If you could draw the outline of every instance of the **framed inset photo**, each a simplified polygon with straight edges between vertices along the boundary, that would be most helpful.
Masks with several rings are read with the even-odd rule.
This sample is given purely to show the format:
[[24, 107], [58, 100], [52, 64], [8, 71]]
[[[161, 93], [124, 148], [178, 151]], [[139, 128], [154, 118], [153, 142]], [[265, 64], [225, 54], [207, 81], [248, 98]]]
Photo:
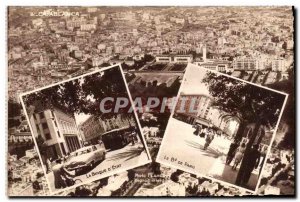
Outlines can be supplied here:
[[51, 192], [53, 194], [122, 172], [152, 162], [141, 129], [125, 79], [120, 65], [113, 65], [115, 66], [106, 67], [84, 75], [73, 78], [20, 95], [21, 102], [27, 119], [42, 166], [48, 184]]
[[257, 189], [261, 176], [262, 171], [272, 144], [288, 95], [284, 93], [261, 86], [218, 72], [207, 69], [193, 64], [189, 64], [186, 70], [177, 98], [176, 104], [173, 108], [171, 117], [168, 123], [164, 137], [161, 144], [156, 162], [203, 177], [216, 180], [248, 191], [254, 193]]

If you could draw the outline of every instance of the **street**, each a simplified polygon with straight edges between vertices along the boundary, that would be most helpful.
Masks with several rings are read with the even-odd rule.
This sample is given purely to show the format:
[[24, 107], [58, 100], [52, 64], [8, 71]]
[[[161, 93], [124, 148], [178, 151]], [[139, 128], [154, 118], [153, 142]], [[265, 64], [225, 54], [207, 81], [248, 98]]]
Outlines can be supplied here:
[[[193, 134], [195, 130], [191, 125], [173, 118], [171, 118], [169, 122], [167, 134], [166, 133], [163, 142], [163, 146], [161, 149], [159, 158], [160, 162], [174, 165], [175, 166], [186, 171], [196, 173], [214, 178], [223, 181], [234, 184], [238, 171], [238, 167], [237, 170], [232, 170], [230, 166], [225, 164], [226, 155], [230, 145], [231, 141], [221, 136], [216, 136], [209, 146], [207, 150], [202, 150], [205, 143], [205, 138], [202, 138]], [[258, 178], [257, 174], [252, 174], [247, 187], [249, 189], [255, 189]]]
[[[129, 170], [126, 168], [132, 167], [136, 167], [143, 164], [148, 161], [147, 154], [143, 147], [140, 142], [134, 145], [130, 144], [118, 150], [108, 151], [106, 155], [106, 159], [103, 161], [90, 171], [88, 173], [77, 176], [73, 179], [75, 180], [80, 179], [83, 183], [88, 180], [89, 182], [103, 178], [100, 176], [109, 175], [109, 176], [118, 173], [122, 170], [122, 171]], [[54, 188], [54, 177], [53, 172], [47, 174], [47, 177], [50, 183], [51, 189], [53, 193], [59, 190]], [[108, 168], [111, 168], [111, 171], [108, 171]]]

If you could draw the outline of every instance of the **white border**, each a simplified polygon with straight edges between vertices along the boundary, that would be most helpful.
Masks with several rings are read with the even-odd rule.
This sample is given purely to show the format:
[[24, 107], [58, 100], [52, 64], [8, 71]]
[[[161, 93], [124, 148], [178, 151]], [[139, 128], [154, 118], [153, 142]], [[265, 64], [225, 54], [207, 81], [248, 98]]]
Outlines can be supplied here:
[[[0, 189], [1, 199], [3, 201], [8, 201], [10, 196], [8, 196], [7, 187], [7, 166], [7, 152], [8, 154], [7, 137], [8, 132], [7, 129], [7, 87], [8, 83], [7, 70], [7, 18], [6, 12], [7, 10], [7, 6], [15, 6], [19, 5], [26, 6], [45, 6], [50, 5], [50, 3], [42, 0], [5, 0], [0, 6], [0, 12], [3, 20], [0, 23], [1, 30], [0, 35], [3, 45], [0, 46], [1, 53], [1, 59], [0, 61], [2, 68], [0, 68], [1, 78], [0, 80], [1, 86], [6, 86], [6, 88], [2, 87], [1, 92], [0, 101], [2, 106], [0, 109], [1, 115], [1, 125], [2, 123], [1, 132], [6, 135], [0, 136], [0, 141], [5, 143], [5, 147], [1, 146], [1, 152], [0, 156], [1, 162], [5, 162], [5, 166], [2, 167], [2, 171], [0, 175], [0, 179], [6, 179], [1, 181], [2, 189]], [[189, 5], [190, 6], [242, 6], [263, 6], [272, 5], [276, 6], [293, 5], [296, 7], [298, 14], [294, 17], [298, 18], [295, 22], [295, 26], [299, 28], [300, 26], [299, 15], [300, 1], [292, 0], [288, 2], [283, 0], [268, 0], [264, 1], [256, 0], [248, 1], [228, 0], [224, 1], [216, 0], [205, 1], [189, 0], [182, 1], [176, 0], [153, 0], [149, 1], [141, 0], [131, 0], [125, 1], [117, 0], [113, 0], [102, 2], [95, 0], [84, 1], [80, 0], [74, 0], [71, 2], [63, 2], [60, 0], [52, 0], [51, 4], [56, 6], [65, 5], [72, 6], [76, 5], [81, 6], [88, 6], [92, 5], [103, 6], [116, 6], [121, 5], [125, 6], [136, 5], [143, 6], [147, 5], [168, 6], [172, 5], [185, 6]], [[254, 200], [251, 198], [235, 198], [236, 201], [247, 201]], [[33, 196], [30, 198], [23, 198], [22, 200], [31, 202], [33, 198], [38, 196]], [[56, 201], [67, 201], [73, 199], [67, 198], [56, 199]], [[220, 197], [213, 198], [211, 195], [210, 200], [215, 201], [222, 200]], [[295, 71], [295, 81], [300, 74], [300, 71]], [[295, 59], [299, 58], [300, 53], [298, 50], [295, 54]], [[295, 85], [295, 92], [300, 93], [300, 88], [296, 88], [297, 82]], [[294, 194], [297, 194], [300, 186], [296, 186]], [[265, 197], [256, 197], [256, 200], [265, 200]], [[298, 119], [295, 124], [300, 126], [300, 119]], [[300, 138], [296, 138], [296, 144], [300, 143]], [[85, 201], [85, 199], [79, 198], [75, 198], [80, 201]], [[175, 200], [181, 201], [185, 201], [185, 198]], [[296, 39], [299, 35], [299, 31], [296, 32]], [[296, 155], [296, 159], [300, 160], [299, 155]], [[295, 41], [295, 47], [298, 43], [298, 40]], [[284, 196], [280, 195], [277, 197], [281, 198]], [[116, 199], [116, 201], [122, 200], [121, 197], [120, 199]], [[296, 166], [297, 172], [299, 166]], [[295, 101], [295, 105], [299, 102]], [[276, 199], [276, 195], [272, 198]], [[293, 68], [296, 70], [296, 66]], [[295, 110], [299, 110], [296, 107]], [[47, 195], [43, 196], [47, 198]]]
[[[168, 143], [166, 141], [166, 136], [170, 134], [168, 132], [170, 129], [170, 125], [169, 122], [165, 131], [163, 139], [159, 148], [159, 150], [156, 158], [156, 162], [171, 167], [190, 173], [218, 182], [225, 184], [229, 186], [237, 188], [241, 190], [256, 194], [262, 175], [262, 172], [260, 175], [257, 182], [256, 187], [254, 191], [237, 185], [233, 184], [211, 177], [208, 176], [195, 171], [195, 172], [188, 169], [184, 167], [176, 166], [173, 164], [163, 161], [163, 157], [161, 155], [164, 146], [167, 146]], [[278, 118], [277, 123], [274, 130], [271, 141], [268, 147], [268, 152], [267, 150], [266, 156], [268, 156], [271, 150], [272, 145], [275, 138], [275, 137], [279, 123], [287, 101], [288, 95], [287, 93], [282, 92], [252, 83], [232, 76], [213, 70], [208, 69], [191, 63], [189, 63], [187, 67], [184, 75], [182, 80], [185, 81], [186, 77], [187, 74], [186, 74], [190, 67], [199, 68], [203, 69], [207, 72], [212, 72], [218, 75], [224, 76], [255, 86], [269, 90], [280, 94], [285, 95], [285, 97], [281, 110], [280, 114]], [[176, 106], [177, 103], [184, 84], [182, 83], [178, 92], [176, 99], [176, 104], [173, 106]], [[174, 107], [173, 107], [170, 118], [172, 118], [175, 112], [175, 107]], [[267, 158], [266, 158], [262, 167], [262, 169], [263, 169], [266, 163]]]
[[[117, 64], [107, 67], [101, 68], [101, 69], [78, 76], [59, 82], [40, 88], [20, 94], [19, 97], [29, 126], [38, 155], [39, 156], [43, 171], [44, 171], [44, 175], [48, 184], [49, 192], [50, 192], [50, 196], [53, 195], [61, 193], [61, 192], [76, 188], [76, 187], [96, 181], [115, 174], [121, 173], [134, 168], [139, 167], [152, 162], [148, 147], [143, 134], [137, 114], [135, 107], [133, 104], [132, 98], [127, 85], [124, 74], [122, 69], [121, 64]], [[118, 67], [122, 76], [125, 87], [130, 100], [130, 103], [134, 110], [133, 111], [136, 121], [137, 124], [138, 122], [138, 127], [142, 136], [142, 138], [143, 146], [146, 151], [148, 159], [146, 161], [136, 165], [127, 167], [122, 169], [121, 168], [119, 169], [115, 172], [110, 172], [106, 174], [102, 175], [98, 178], [96, 177], [93, 179], [83, 181], [85, 182], [80, 183], [55, 191], [54, 192], [51, 188], [51, 184], [48, 179], [46, 170], [43, 164], [41, 155], [38, 148], [36, 140], [33, 134], [33, 131], [31, 126], [29, 117], [23, 99], [23, 97], [32, 93], [43, 90], [44, 89], [50, 88], [57, 85], [81, 78], [93, 74], [103, 72], [106, 70], [113, 69], [111, 68], [116, 68]]]

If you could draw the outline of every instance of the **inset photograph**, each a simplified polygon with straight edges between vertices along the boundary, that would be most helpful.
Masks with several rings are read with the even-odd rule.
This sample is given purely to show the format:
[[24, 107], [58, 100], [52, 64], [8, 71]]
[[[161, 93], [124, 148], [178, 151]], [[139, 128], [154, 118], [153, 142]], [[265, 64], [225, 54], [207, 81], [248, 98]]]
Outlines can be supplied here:
[[90, 182], [110, 176], [152, 162], [136, 115], [131, 97], [120, 65], [113, 65], [115, 66], [105, 68], [49, 86], [30, 92], [25, 93], [20, 96], [22, 104], [42, 165], [48, 183], [52, 194]]
[[169, 121], [166, 130], [157, 158], [157, 162], [197, 175], [206, 177], [230, 184], [254, 193], [257, 188], [261, 173], [265, 163], [277, 130], [278, 124], [288, 96], [284, 93], [253, 84], [218, 72], [209, 70], [189, 63], [177, 98], [177, 102], [172, 111], [172, 116]]

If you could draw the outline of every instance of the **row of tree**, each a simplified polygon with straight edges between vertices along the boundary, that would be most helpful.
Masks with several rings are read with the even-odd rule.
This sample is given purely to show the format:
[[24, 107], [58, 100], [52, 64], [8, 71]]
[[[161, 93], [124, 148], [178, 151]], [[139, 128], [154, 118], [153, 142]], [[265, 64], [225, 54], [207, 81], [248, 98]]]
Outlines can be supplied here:
[[[260, 128], [265, 127], [270, 129], [274, 128], [278, 121], [279, 115], [284, 103], [286, 96], [282, 94], [260, 87], [221, 75], [217, 75], [214, 73], [208, 72], [204, 78], [203, 81], [208, 87], [209, 92], [214, 99], [214, 106], [225, 112], [229, 116], [236, 117], [240, 123], [239, 128], [235, 137], [235, 141], [240, 141], [244, 134], [244, 130], [248, 124], [255, 124], [252, 134], [248, 137], [249, 141], [246, 147], [245, 154], [249, 153], [255, 141], [258, 144], [264, 136], [263, 134], [258, 137]], [[241, 181], [241, 172], [247, 167], [247, 159], [243, 158], [236, 181], [238, 185]]]

